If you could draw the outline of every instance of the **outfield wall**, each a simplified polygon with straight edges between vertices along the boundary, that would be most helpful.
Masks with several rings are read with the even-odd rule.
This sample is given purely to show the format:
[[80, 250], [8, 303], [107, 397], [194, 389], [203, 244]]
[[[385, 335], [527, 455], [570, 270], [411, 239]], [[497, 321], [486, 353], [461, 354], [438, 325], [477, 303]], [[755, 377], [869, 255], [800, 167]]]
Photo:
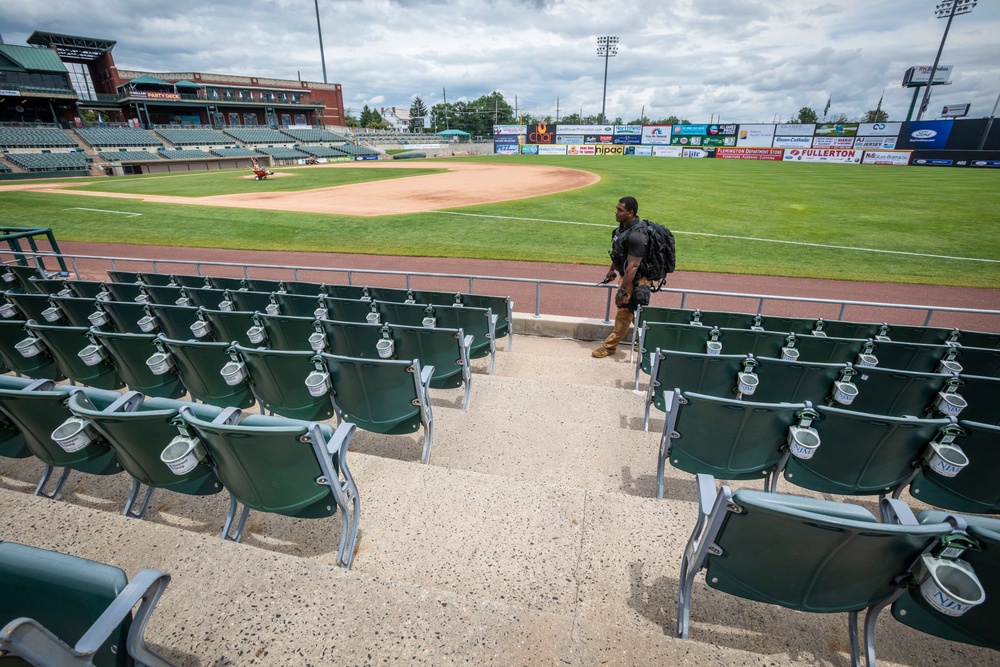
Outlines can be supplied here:
[[[985, 119], [974, 119], [867, 123], [608, 125], [494, 125], [494, 154], [681, 157], [911, 166], [940, 166], [1000, 168], [1000, 123], [994, 124]], [[977, 150], [982, 141], [985, 150]]]

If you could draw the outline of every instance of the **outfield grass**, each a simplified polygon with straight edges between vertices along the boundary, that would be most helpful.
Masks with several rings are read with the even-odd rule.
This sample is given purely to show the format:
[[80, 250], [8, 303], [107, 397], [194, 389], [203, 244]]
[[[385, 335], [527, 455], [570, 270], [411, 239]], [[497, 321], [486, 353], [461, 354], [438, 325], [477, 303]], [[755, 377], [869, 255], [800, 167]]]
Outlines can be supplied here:
[[[605, 265], [615, 202], [628, 193], [640, 201], [640, 216], [667, 224], [677, 236], [679, 270], [956, 285], [1000, 288], [1000, 175], [993, 170], [914, 168], [653, 158], [596, 158], [524, 156], [489, 156], [470, 160], [565, 166], [595, 172], [602, 180], [589, 187], [555, 195], [454, 209], [486, 218], [430, 213], [361, 218], [346, 216], [159, 204], [130, 200], [12, 191], [0, 192], [0, 214], [9, 226], [52, 226], [58, 240], [169, 245], [507, 259]], [[205, 173], [101, 180], [87, 189], [195, 196]], [[297, 177], [269, 180], [271, 189], [295, 190], [331, 185], [326, 174], [364, 179], [372, 170], [302, 168], [291, 170]], [[241, 171], [213, 173], [210, 195], [253, 191], [258, 184]], [[909, 255], [757, 241], [751, 238], [918, 253]], [[71, 209], [77, 207], [139, 212], [140, 218]], [[422, 162], [430, 169], [445, 168], [452, 160]], [[592, 223], [584, 226], [537, 220]], [[410, 169], [389, 176], [417, 175]], [[994, 260], [987, 262], [922, 256]]]

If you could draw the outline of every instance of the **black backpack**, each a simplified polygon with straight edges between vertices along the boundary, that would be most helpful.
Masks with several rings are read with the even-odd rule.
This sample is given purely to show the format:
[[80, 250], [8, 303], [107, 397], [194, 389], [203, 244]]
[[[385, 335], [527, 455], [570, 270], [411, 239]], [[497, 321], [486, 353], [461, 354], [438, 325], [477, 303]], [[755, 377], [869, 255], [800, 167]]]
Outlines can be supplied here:
[[641, 220], [646, 225], [649, 242], [646, 259], [640, 264], [640, 272], [652, 281], [651, 291], [655, 292], [660, 290], [665, 282], [666, 275], [675, 271], [676, 262], [675, 239], [669, 229], [657, 223], [646, 220]]

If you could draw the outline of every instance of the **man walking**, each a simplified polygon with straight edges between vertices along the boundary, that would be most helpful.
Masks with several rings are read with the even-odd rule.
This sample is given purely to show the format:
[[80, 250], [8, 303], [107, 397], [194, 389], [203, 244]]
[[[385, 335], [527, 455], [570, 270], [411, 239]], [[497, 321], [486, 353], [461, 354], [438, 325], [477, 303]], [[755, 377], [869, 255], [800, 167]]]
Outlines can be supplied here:
[[619, 287], [615, 297], [615, 303], [618, 308], [612, 333], [607, 337], [602, 345], [592, 352], [594, 358], [604, 358], [613, 354], [633, 323], [635, 309], [638, 303], [648, 304], [649, 286], [652, 284], [648, 277], [640, 275], [640, 265], [647, 256], [649, 241], [646, 225], [638, 225], [638, 203], [634, 197], [627, 196], [620, 199], [616, 207], [615, 217], [619, 224], [612, 234], [611, 265], [605, 277], [605, 282], [610, 282], [620, 273]]

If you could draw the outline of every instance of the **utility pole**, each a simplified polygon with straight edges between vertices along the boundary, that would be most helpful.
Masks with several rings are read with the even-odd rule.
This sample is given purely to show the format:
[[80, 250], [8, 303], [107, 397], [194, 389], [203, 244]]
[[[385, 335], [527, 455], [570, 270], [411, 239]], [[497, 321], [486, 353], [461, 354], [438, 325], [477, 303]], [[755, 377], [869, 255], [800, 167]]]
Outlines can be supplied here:
[[557, 99], [556, 112], [556, 124], [558, 124], [559, 120], [560, 111], [559, 104], [560, 101], [558, 97]]
[[315, 6], [317, 25], [319, 36], [319, 42], [323, 76], [323, 82], [327, 84], [327, 74], [323, 44], [318, 0], [315, 0]]
[[445, 115], [446, 125], [446, 130], [450, 129], [449, 123], [447, 105], [446, 90], [443, 86], [443, 98], [444, 102], [443, 103]]
[[619, 39], [617, 36], [603, 36], [597, 38], [598, 43], [597, 52], [597, 56], [605, 58], [604, 85], [602, 100], [601, 123], [607, 123], [605, 112], [606, 106], [606, 92], [607, 84], [608, 62], [610, 57], [614, 57], [617, 53], [618, 48], [617, 46]]

